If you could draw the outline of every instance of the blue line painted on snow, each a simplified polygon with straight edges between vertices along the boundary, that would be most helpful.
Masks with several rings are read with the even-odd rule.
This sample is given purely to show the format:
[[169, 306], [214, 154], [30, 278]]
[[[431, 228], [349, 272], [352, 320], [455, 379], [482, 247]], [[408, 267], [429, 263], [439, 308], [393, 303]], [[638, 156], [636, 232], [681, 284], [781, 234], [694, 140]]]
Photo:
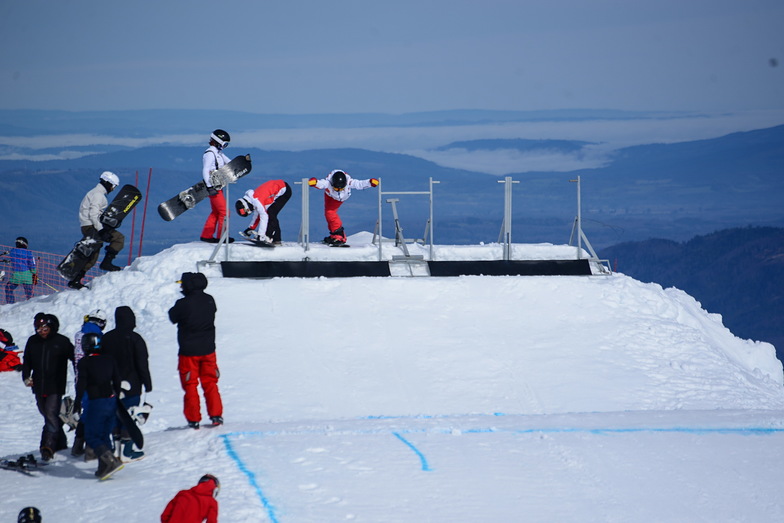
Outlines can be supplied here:
[[[675, 427], [595, 428], [568, 427], [513, 429], [493, 427], [481, 427], [464, 429], [442, 428], [416, 428], [393, 431], [383, 428], [372, 429], [330, 430], [319, 429], [272, 431], [240, 431], [221, 435], [227, 453], [248, 479], [265, 509], [269, 520], [273, 523], [279, 523], [275, 507], [267, 498], [257, 482], [255, 473], [250, 470], [232, 447], [231, 438], [246, 436], [270, 437], [277, 436], [332, 435], [393, 435], [415, 453], [419, 458], [422, 471], [433, 471], [424, 454], [403, 435], [424, 433], [451, 435], [500, 433], [520, 434], [559, 434], [580, 433], [603, 436], [618, 434], [645, 433], [676, 433], [702, 435], [709, 434], [728, 435], [761, 436], [784, 433], [784, 428], [768, 427], [694, 427], [673, 426]], [[429, 419], [448, 418], [453, 416], [370, 416], [362, 419], [375, 420], [407, 418]], [[494, 413], [493, 416], [506, 416], [502, 413]]]
[[421, 464], [421, 471], [432, 471], [428, 463], [426, 458], [423, 453], [419, 450], [409, 441], [405, 438], [398, 432], [393, 432], [392, 434], [401, 441], [407, 446], [419, 457]]
[[276, 511], [273, 505], [269, 501], [258, 484], [254, 473], [246, 467], [243, 461], [239, 457], [233, 447], [229, 438], [230, 438], [231, 434], [221, 435], [228, 454], [234, 461], [238, 467], [248, 478], [251, 485], [255, 490], [259, 498], [267, 513], [269, 520], [274, 523], [279, 523], [276, 515]]

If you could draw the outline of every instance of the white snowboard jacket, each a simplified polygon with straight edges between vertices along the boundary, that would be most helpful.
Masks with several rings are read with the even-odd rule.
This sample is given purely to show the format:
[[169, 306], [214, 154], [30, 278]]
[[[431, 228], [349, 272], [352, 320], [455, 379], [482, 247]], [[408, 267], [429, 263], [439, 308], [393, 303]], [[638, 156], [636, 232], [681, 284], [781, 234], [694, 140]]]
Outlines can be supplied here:
[[210, 177], [210, 173], [215, 170], [230, 162], [230, 160], [223, 152], [218, 150], [215, 146], [211, 146], [203, 153], [203, 166], [202, 175], [207, 187], [212, 187]]
[[105, 187], [99, 182], [96, 186], [87, 193], [81, 202], [79, 210], [79, 215], [80, 227], [88, 226], [92, 226], [99, 231], [103, 229], [103, 224], [100, 223], [99, 218], [104, 209], [108, 206], [107, 193]]
[[342, 171], [346, 174], [347, 184], [345, 188], [341, 191], [335, 191], [331, 183], [332, 176], [339, 170], [333, 170], [326, 178], [320, 179], [316, 183], [315, 188], [325, 190], [327, 195], [336, 200], [342, 202], [347, 200], [351, 195], [351, 189], [362, 190], [373, 187], [372, 186], [369, 179], [361, 180], [353, 179], [349, 174]]

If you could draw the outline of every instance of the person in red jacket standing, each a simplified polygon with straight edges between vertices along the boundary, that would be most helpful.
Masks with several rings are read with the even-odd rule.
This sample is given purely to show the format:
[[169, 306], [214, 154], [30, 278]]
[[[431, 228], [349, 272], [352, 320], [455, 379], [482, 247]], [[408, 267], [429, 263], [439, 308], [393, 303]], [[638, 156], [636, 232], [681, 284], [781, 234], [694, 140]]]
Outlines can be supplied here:
[[218, 505], [217, 498], [220, 488], [219, 480], [211, 474], [207, 474], [201, 477], [197, 485], [189, 489], [179, 491], [168, 504], [161, 515], [161, 523], [200, 523], [205, 521], [209, 523], [218, 523]]
[[184, 414], [190, 428], [198, 429], [201, 418], [200, 400], [198, 390], [199, 382], [203, 390], [208, 414], [214, 427], [223, 424], [223, 405], [218, 387], [219, 371], [217, 364], [214, 321], [217, 308], [213, 297], [205, 292], [208, 283], [205, 274], [185, 272], [181, 277], [181, 291], [183, 295], [168, 312], [170, 321], [178, 326], [178, 338], [179, 352], [178, 369], [184, 394]]
[[342, 170], [334, 170], [323, 179], [309, 178], [309, 186], [325, 191], [324, 196], [325, 217], [330, 235], [324, 238], [323, 242], [332, 246], [341, 246], [346, 244], [347, 239], [338, 210], [343, 203], [351, 197], [351, 189], [360, 190], [379, 186], [379, 180], [375, 178], [363, 180], [354, 179]]
[[243, 217], [251, 216], [251, 225], [240, 234], [249, 240], [260, 241], [275, 245], [280, 245], [282, 240], [278, 214], [289, 200], [292, 194], [290, 185], [282, 180], [271, 180], [262, 184], [255, 189], [246, 191], [245, 195], [236, 202], [235, 207], [239, 215]]

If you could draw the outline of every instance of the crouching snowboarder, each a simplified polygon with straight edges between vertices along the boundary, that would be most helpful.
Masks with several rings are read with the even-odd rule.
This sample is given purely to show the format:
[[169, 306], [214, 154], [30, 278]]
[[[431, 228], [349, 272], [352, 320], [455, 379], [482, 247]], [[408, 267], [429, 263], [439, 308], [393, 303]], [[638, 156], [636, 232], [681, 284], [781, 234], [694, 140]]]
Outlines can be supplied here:
[[101, 479], [105, 479], [124, 466], [112, 451], [111, 434], [116, 422], [117, 400], [121, 390], [121, 381], [116, 362], [111, 355], [103, 354], [101, 336], [95, 333], [86, 333], [82, 339], [82, 347], [86, 355], [79, 361], [74, 412], [80, 413], [82, 397], [85, 392], [89, 400], [89, 408], [83, 420], [86, 444], [94, 450], [100, 461], [95, 476]]

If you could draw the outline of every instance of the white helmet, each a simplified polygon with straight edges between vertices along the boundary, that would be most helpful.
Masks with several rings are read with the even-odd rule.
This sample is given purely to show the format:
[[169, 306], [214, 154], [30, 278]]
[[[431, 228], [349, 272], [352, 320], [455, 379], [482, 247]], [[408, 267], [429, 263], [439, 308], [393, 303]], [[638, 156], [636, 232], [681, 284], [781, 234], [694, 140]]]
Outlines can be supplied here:
[[84, 322], [87, 323], [87, 322], [94, 323], [102, 329], [105, 327], [107, 320], [106, 314], [100, 309], [95, 309], [88, 314], [84, 316]]
[[116, 186], [115, 187], [119, 185], [119, 179], [117, 175], [109, 171], [104, 171], [100, 176], [100, 180], [103, 180], [108, 182], [114, 186]]

